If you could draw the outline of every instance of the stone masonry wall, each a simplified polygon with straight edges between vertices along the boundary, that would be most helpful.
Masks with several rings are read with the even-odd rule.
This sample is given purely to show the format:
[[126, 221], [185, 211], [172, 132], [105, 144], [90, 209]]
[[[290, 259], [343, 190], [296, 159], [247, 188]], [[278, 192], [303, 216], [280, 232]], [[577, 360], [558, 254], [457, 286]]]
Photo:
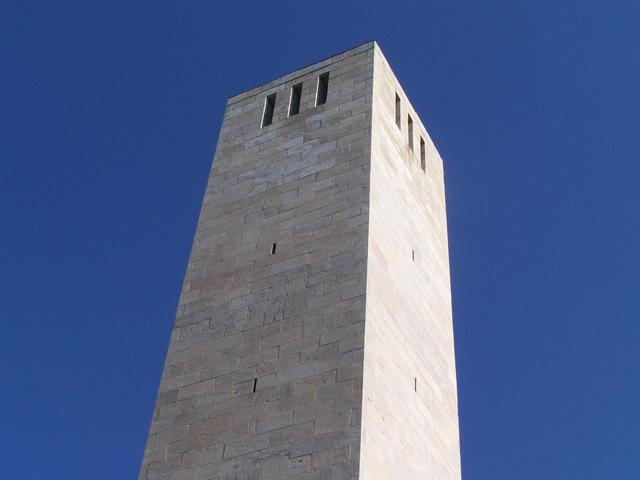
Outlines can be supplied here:
[[[362, 388], [368, 224], [372, 91], [374, 43], [369, 43], [229, 99], [189, 261], [139, 478], [187, 480], [338, 480], [358, 478]], [[303, 82], [300, 114], [287, 119], [291, 85]], [[318, 74], [330, 72], [327, 104], [314, 106]], [[260, 129], [266, 95], [277, 93], [273, 124]]]
[[[374, 65], [370, 216], [368, 256], [361, 462], [360, 474], [363, 480], [460, 480], [460, 469], [455, 365], [451, 307], [445, 201], [442, 160], [381, 52], [376, 45]], [[395, 93], [401, 98], [401, 128], [395, 122]], [[414, 149], [409, 148], [407, 114], [412, 116]], [[420, 159], [420, 136], [425, 140], [426, 168], [422, 171]]]

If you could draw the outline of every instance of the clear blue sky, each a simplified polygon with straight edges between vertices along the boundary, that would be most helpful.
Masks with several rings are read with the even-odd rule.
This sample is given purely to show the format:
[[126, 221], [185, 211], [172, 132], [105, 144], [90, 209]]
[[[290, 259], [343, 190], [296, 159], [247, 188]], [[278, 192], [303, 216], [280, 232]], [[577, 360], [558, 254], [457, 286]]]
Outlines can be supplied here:
[[465, 480], [640, 479], [638, 432], [640, 421], [640, 190], [640, 4], [636, 1], [547, 1], [293, 2], [201, 1], [179, 2], [10, 2], [0, 15], [0, 322], [0, 471], [3, 478], [122, 480], [137, 475], [187, 258], [227, 96], [373, 38], [377, 39], [445, 159], [460, 406], [463, 474]]

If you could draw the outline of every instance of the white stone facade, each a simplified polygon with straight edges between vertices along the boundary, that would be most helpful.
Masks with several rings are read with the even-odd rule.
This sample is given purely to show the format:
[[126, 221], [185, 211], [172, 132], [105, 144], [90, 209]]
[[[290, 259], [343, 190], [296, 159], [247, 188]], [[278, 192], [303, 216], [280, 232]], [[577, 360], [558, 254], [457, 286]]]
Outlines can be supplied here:
[[[374, 61], [373, 108], [368, 259], [366, 301], [361, 466], [360, 478], [364, 480], [414, 479], [460, 480], [460, 468], [455, 361], [452, 322], [445, 198], [442, 160], [415, 111], [408, 100], [380, 49], [376, 47]], [[400, 98], [400, 128], [395, 121], [395, 96]], [[413, 150], [409, 145], [408, 116], [413, 120]], [[420, 138], [424, 141], [424, 171], [421, 164]]]
[[[456, 390], [442, 161], [375, 42], [371, 42], [229, 98], [189, 262], [140, 473], [140, 479], [233, 480], [460, 479]], [[326, 103], [318, 105], [319, 77], [329, 74]], [[415, 138], [413, 152], [408, 147], [406, 114], [412, 115]], [[401, 97], [402, 129], [394, 124], [395, 92]], [[302, 83], [299, 113], [290, 116], [292, 101]], [[425, 170], [420, 166], [420, 136], [425, 141]], [[265, 115], [274, 94], [273, 116]]]

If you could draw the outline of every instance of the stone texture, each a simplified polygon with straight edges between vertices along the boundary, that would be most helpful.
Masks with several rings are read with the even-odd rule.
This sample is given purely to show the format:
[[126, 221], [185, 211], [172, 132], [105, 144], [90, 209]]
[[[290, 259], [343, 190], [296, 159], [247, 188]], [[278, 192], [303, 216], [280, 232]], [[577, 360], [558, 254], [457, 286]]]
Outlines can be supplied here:
[[[371, 42], [229, 98], [191, 252], [141, 468], [139, 479], [211, 480], [451, 479], [460, 478], [455, 379], [442, 161], [375, 43]], [[414, 122], [416, 152], [409, 151], [405, 130], [398, 131], [394, 121], [395, 91], [401, 97]], [[287, 118], [291, 86], [303, 82], [300, 114]], [[317, 78], [329, 71], [327, 104], [315, 106]], [[260, 128], [266, 96], [277, 94], [272, 124]], [[427, 141], [426, 173], [420, 168], [419, 134]]]
[[[460, 479], [460, 469], [455, 362], [451, 310], [447, 231], [442, 159], [380, 50], [375, 48], [369, 231], [366, 301], [366, 319], [362, 426], [361, 479]], [[395, 124], [395, 94], [401, 98], [401, 128]], [[408, 114], [413, 119], [414, 151], [408, 145]], [[421, 169], [420, 138], [425, 141], [425, 171]]]

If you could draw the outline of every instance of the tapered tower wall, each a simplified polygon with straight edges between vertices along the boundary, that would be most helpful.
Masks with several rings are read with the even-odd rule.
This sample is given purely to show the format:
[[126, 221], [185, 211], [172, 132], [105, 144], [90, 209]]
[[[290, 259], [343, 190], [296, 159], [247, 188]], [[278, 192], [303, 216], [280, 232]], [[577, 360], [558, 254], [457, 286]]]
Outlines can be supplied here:
[[[442, 160], [375, 42], [370, 42], [233, 97], [228, 100], [181, 295], [139, 478], [143, 480], [348, 480], [417, 479], [459, 480], [460, 470], [456, 390]], [[409, 145], [408, 114], [413, 121], [412, 150]]]
[[[361, 479], [367, 480], [410, 479], [456, 480], [460, 478], [460, 468], [455, 363], [452, 322], [443, 163], [428, 134], [380, 50], [376, 45], [374, 60], [374, 77], [369, 229], [361, 461]], [[421, 159], [421, 138], [424, 143], [424, 169]], [[397, 119], [396, 95], [399, 101], [399, 126]], [[413, 124], [411, 149], [409, 118]]]
[[[373, 62], [373, 43], [369, 43], [229, 99], [187, 269], [140, 474], [141, 479], [257, 480], [262, 479], [350, 479], [358, 477], [364, 328]], [[327, 103], [315, 106], [319, 75], [329, 73]], [[289, 117], [291, 87], [303, 83], [299, 113]], [[276, 93], [272, 124], [261, 127], [267, 97]]]

